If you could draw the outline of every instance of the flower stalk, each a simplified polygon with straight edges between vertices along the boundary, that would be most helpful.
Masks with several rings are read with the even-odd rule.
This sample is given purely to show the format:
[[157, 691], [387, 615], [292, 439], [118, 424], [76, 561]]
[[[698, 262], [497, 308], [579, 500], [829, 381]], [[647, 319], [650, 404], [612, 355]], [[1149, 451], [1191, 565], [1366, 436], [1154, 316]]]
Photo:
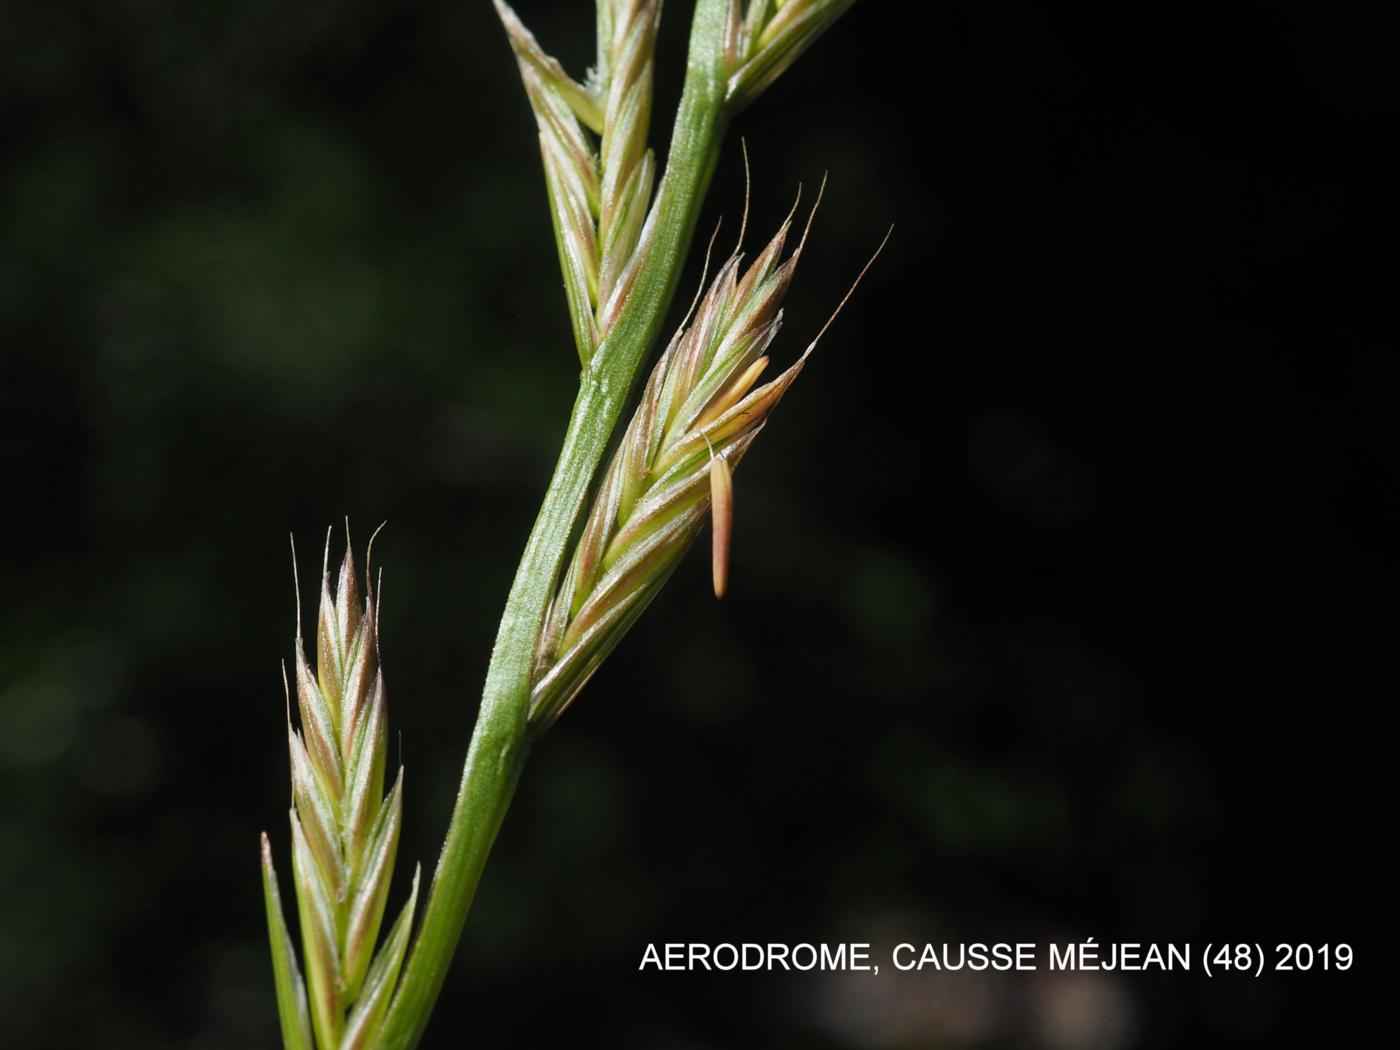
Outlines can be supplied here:
[[556, 467], [521, 559], [498, 630], [477, 719], [442, 854], [432, 880], [420, 930], [386, 1022], [381, 1044], [384, 1050], [407, 1050], [417, 1044], [444, 980], [483, 869], [528, 755], [528, 720], [535, 649], [555, 587], [569, 552], [569, 541], [647, 351], [658, 332], [674, 292], [727, 126], [726, 0], [699, 0], [693, 19], [686, 78], [664, 175], [651, 211], [648, 256], [621, 311], [587, 363]]

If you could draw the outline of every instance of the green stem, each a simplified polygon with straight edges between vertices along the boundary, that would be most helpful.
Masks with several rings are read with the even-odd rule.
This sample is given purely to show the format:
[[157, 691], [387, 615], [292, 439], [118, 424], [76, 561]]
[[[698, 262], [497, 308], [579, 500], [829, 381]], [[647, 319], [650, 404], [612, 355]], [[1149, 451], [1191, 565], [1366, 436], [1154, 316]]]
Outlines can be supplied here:
[[409, 1050], [418, 1043], [446, 976], [483, 869], [528, 755], [526, 727], [530, 696], [530, 671], [543, 621], [588, 494], [629, 398], [632, 386], [669, 308], [717, 158], [725, 126], [723, 46], [727, 0], [699, 0], [692, 25], [687, 76], [657, 202], [652, 242], [631, 297], [584, 374], [556, 468], [518, 568], [499, 627], [478, 716], [444, 847], [435, 873], [416, 942], [377, 1045], [383, 1050]]

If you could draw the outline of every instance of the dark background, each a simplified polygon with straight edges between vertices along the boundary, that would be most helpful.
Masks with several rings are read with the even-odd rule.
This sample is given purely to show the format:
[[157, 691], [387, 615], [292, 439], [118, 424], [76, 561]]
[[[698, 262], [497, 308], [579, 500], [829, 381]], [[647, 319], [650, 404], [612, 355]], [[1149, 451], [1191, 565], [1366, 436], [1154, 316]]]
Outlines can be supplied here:
[[[732, 596], [716, 605], [696, 555], [536, 752], [486, 877], [426, 1046], [1150, 1048], [1348, 1043], [1382, 1001], [1361, 990], [1390, 968], [1393, 745], [1380, 727], [1393, 701], [1390, 552], [1396, 535], [1390, 366], [1397, 83], [1382, 28], [1332, 5], [865, 4], [736, 123], [754, 158], [754, 230], [775, 226], [798, 183], [831, 178], [777, 354], [797, 354], [891, 221], [891, 246], [784, 404], [739, 477]], [[378, 521], [390, 716], [408, 773], [401, 869], [436, 858], [502, 599], [553, 460], [576, 376], [530, 115], [488, 3], [8, 2], [0, 19], [0, 534], [0, 1046], [214, 1048], [275, 1045], [275, 1019], [256, 862], [257, 832], [270, 829], [286, 875], [288, 791], [279, 671], [294, 636], [288, 532], [313, 565], [325, 527], [349, 513], [360, 543]], [[669, 940], [1083, 940], [1353, 944], [1358, 962], [1349, 974], [946, 977], [638, 975], [644, 945]], [[586, 5], [521, 1], [520, 12], [576, 73], [593, 50]], [[665, 144], [690, 6], [675, 0], [663, 23], [655, 138]], [[701, 227], [738, 216], [743, 179], [732, 138]]]

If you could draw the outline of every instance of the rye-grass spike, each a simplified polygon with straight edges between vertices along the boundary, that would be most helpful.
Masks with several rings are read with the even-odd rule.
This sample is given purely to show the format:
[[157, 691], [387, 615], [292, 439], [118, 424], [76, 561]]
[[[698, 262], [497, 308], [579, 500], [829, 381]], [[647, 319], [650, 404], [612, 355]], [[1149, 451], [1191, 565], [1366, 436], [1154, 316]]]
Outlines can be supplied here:
[[538, 126], [547, 186], [575, 339], [582, 362], [585, 366], [614, 323], [644, 254], [643, 236], [655, 182], [655, 159], [647, 143], [652, 98], [653, 56], [661, 5], [659, 0], [603, 0], [597, 5], [598, 61], [583, 85], [569, 77], [502, 0], [493, 0], [512, 46]]
[[293, 774], [292, 863], [302, 944], [300, 962], [286, 918], [266, 835], [262, 843], [262, 871], [283, 1042], [291, 1050], [416, 1050], [441, 993], [487, 861], [527, 758], [529, 742], [556, 719], [663, 584], [708, 514], [713, 521], [712, 570], [716, 595], [727, 590], [735, 467], [810, 354], [764, 385], [767, 350], [781, 323], [779, 305], [801, 248], [781, 261], [788, 225], [747, 270], [731, 258], [697, 301], [659, 363], [620, 446], [618, 429], [671, 304], [732, 116], [774, 80], [853, 0], [695, 0], [680, 96], [662, 175], [647, 145], [659, 0], [596, 0], [597, 61], [585, 79], [576, 81], [540, 45], [503, 1], [496, 0], [536, 121], [571, 322], [584, 373], [555, 468], [506, 600], [435, 876], [418, 906], [418, 876], [398, 919], [381, 939], [385, 893], [399, 834], [402, 773], [385, 799], [385, 707], [376, 633], [378, 611], [367, 594], [363, 605], [348, 557], [334, 588], [324, 570], [315, 673], [306, 665], [298, 622], [297, 697], [299, 730], [286, 717]]
[[723, 593], [728, 572], [718, 561], [727, 554], [730, 476], [805, 363], [807, 353], [766, 385], [755, 386], [768, 362], [767, 350], [782, 324], [781, 304], [803, 248], [801, 242], [785, 260], [782, 254], [791, 229], [791, 215], [746, 271], [738, 253], [724, 262], [688, 322], [677, 333], [655, 367], [638, 408], [604, 476], [568, 570], [552, 604], [536, 655], [530, 717], [531, 732], [542, 733], [563, 711], [669, 577], [704, 523], [716, 493], [722, 497], [721, 535], [715, 546], [716, 591]]
[[407, 903], [376, 953], [401, 825], [402, 768], [387, 796], [384, 791], [387, 750], [387, 714], [377, 632], [378, 606], [368, 581], [362, 603], [353, 560], [347, 549], [332, 589], [328, 540], [322, 578], [314, 673], [306, 659], [298, 607], [295, 677], [300, 730], [294, 727], [288, 710], [288, 737], [292, 776], [292, 863], [306, 976], [303, 980], [287, 928], [267, 837], [262, 842], [264, 885], [284, 1043], [291, 1050], [361, 1050], [371, 1045], [391, 999], [408, 943], [417, 894], [417, 873]]

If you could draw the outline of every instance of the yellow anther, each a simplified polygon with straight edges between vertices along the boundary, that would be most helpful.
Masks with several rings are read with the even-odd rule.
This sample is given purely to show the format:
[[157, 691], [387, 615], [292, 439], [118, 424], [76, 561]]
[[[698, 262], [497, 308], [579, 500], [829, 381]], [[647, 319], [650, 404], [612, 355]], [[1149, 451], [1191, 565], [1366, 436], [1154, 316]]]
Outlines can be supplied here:
[[723, 597], [727, 589], [729, 560], [732, 531], [733, 485], [731, 472], [727, 460], [722, 456], [716, 456], [711, 445], [709, 475], [710, 479], [712, 526], [712, 573], [714, 593], [717, 599]]
[[769, 357], [763, 356], [751, 363], [728, 388], [716, 398], [698, 419], [696, 426], [702, 430], [714, 422], [735, 405], [748, 393], [769, 363]]

